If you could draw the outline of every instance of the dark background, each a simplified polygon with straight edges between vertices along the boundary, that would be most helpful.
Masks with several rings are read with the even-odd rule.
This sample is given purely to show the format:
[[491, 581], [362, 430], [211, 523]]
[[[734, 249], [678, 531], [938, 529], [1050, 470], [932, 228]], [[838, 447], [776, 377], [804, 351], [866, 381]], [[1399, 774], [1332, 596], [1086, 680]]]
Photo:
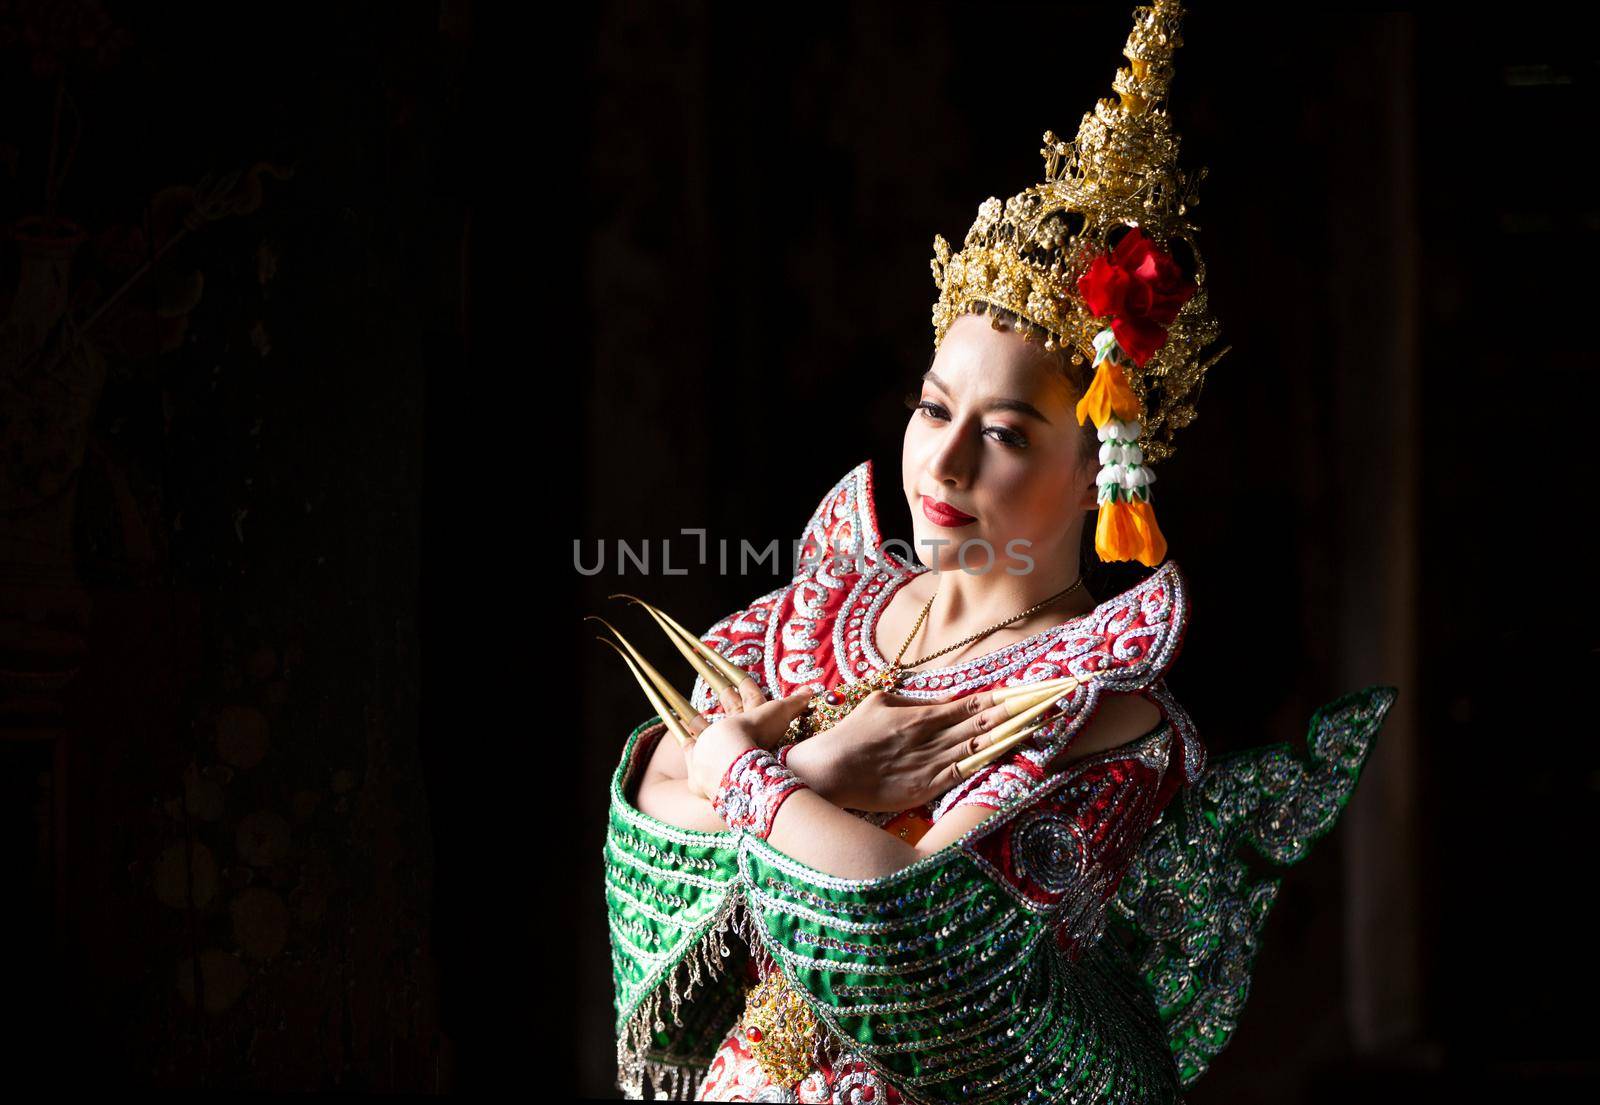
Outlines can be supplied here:
[[[904, 392], [928, 361], [931, 236], [960, 240], [980, 201], [1036, 182], [1043, 129], [1070, 137], [1119, 64], [1130, 13], [1122, 6], [824, 4], [762, 18], [747, 6], [696, 3], [484, 10], [469, 2], [265, 6], [0, 1], [0, 265], [0, 848], [11, 1070], [75, 1088], [544, 1089], [560, 1078], [586, 1096], [612, 1096], [611, 994], [600, 880], [605, 784], [627, 732], [650, 711], [579, 618], [636, 589], [698, 629], [785, 581], [693, 565], [690, 526], [721, 542], [791, 540], [839, 475], [873, 457], [890, 534], [909, 528], [894, 502]], [[1215, 751], [1296, 736], [1323, 701], [1375, 681], [1402, 693], [1341, 827], [1288, 875], [1237, 1035], [1193, 1100], [1320, 1101], [1445, 1089], [1459, 1097], [1557, 1096], [1596, 1085], [1586, 1002], [1598, 981], [1572, 893], [1595, 834], [1600, 775], [1578, 689], [1595, 675], [1584, 430], [1597, 363], [1587, 266], [1600, 224], [1583, 152], [1596, 104], [1595, 19], [1557, 11], [1490, 17], [1320, 8], [1258, 15], [1209, 7], [1190, 12], [1171, 102], [1188, 165], [1209, 167], [1197, 219], [1230, 352], [1162, 473], [1161, 524], [1193, 587], [1195, 625], [1171, 681]], [[572, 545], [647, 539], [688, 573], [575, 572]], [[636, 637], [666, 672], [682, 668], [642, 627]]]
[[492, 1051], [463, 958], [471, 915], [485, 903], [458, 814], [469, 769], [439, 708], [449, 676], [420, 641], [441, 582], [420, 561], [454, 521], [428, 489], [447, 469], [424, 445], [431, 392], [464, 374], [470, 326], [465, 262], [479, 180], [464, 133], [473, 14], [469, 2], [227, 6], [90, 0], [6, 0], [0, 7], [0, 212], [6, 227], [0, 297], [0, 862], [6, 985], [0, 1050], [19, 1086], [111, 1090], [146, 1087], [429, 1091], [482, 1084]]

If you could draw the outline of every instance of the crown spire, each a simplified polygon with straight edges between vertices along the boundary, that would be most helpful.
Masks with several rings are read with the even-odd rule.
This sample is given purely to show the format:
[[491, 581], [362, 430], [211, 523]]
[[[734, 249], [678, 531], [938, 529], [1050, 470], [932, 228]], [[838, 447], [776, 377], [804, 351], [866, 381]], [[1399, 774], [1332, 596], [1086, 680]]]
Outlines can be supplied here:
[[1045, 134], [1046, 181], [1073, 179], [1084, 192], [1122, 201], [1132, 219], [1167, 219], [1185, 214], [1192, 204], [1191, 189], [1177, 165], [1182, 140], [1174, 131], [1165, 104], [1174, 73], [1173, 57], [1181, 42], [1182, 8], [1175, 0], [1160, 0], [1152, 6], [1136, 8], [1134, 26], [1123, 49], [1129, 65], [1118, 69], [1111, 85], [1118, 99], [1100, 99], [1083, 118], [1074, 143], [1061, 142], [1051, 131]]
[[[1211, 352], [1221, 331], [1209, 308], [1204, 266], [1191, 216], [1204, 168], [1192, 180], [1178, 167], [1180, 143], [1166, 107], [1175, 51], [1181, 44], [1182, 6], [1175, 0], [1159, 0], [1134, 9], [1133, 27], [1123, 50], [1129, 64], [1117, 70], [1111, 86], [1117, 97], [1099, 99], [1083, 117], [1075, 139], [1067, 143], [1048, 130], [1043, 136], [1044, 181], [1002, 203], [992, 196], [982, 204], [959, 253], [937, 235], [931, 267], [941, 293], [932, 313], [937, 348], [955, 318], [982, 305], [1004, 308], [1018, 317], [1021, 334], [1070, 351], [1075, 361], [1098, 369], [1092, 396], [1085, 399], [1114, 455], [1157, 464], [1171, 456], [1173, 432], [1191, 423], [1205, 373], [1228, 349]], [[1132, 472], [1126, 459], [1113, 474], [1127, 483], [1101, 491], [1117, 503], [1136, 502], [1147, 515], [1149, 471]], [[1132, 281], [1142, 293], [1130, 300], [1121, 290]], [[1165, 546], [1156, 539], [1144, 545], [1149, 556]], [[1120, 423], [1115, 432], [1106, 429], [1108, 417]]]

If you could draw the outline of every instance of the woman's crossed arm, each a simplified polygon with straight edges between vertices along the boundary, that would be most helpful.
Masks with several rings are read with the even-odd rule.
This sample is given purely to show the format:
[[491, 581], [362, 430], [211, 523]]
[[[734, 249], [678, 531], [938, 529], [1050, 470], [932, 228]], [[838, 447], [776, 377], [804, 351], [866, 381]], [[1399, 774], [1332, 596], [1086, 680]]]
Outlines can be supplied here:
[[[843, 722], [794, 748], [787, 762], [808, 787], [791, 794], [780, 806], [767, 839], [774, 848], [827, 875], [856, 879], [883, 877], [929, 856], [959, 839], [994, 811], [979, 805], [960, 806], [943, 817], [913, 846], [845, 809], [897, 811], [922, 805], [959, 781], [948, 765], [984, 746], [984, 734], [1007, 717], [985, 693], [932, 705], [881, 693], [864, 700]], [[658, 742], [639, 789], [637, 804], [640, 811], [679, 827], [716, 833], [727, 828], [705, 795], [719, 783], [729, 764], [751, 748], [774, 746], [790, 720], [804, 710], [808, 695], [758, 704], [705, 729], [685, 750], [665, 735]], [[1134, 741], [1148, 733], [1162, 719], [1158, 707], [1140, 695], [1108, 694], [1060, 761], [1068, 762]]]

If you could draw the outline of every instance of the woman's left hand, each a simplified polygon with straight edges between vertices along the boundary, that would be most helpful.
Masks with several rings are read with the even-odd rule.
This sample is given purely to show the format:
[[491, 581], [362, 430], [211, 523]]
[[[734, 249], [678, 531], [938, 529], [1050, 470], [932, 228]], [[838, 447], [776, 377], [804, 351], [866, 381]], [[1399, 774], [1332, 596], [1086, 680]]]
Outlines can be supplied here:
[[811, 691], [801, 691], [786, 698], [766, 701], [752, 707], [747, 705], [742, 712], [718, 718], [684, 746], [683, 752], [687, 774], [687, 783], [691, 792], [708, 799], [714, 795], [729, 767], [738, 757], [753, 748], [773, 749], [777, 747], [790, 723], [804, 712], [813, 696]]

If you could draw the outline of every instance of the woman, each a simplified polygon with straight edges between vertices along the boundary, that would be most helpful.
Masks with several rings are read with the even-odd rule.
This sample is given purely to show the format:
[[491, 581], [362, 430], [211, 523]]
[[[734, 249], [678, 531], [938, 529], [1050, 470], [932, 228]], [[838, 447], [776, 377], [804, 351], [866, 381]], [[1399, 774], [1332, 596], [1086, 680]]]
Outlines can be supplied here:
[[[714, 626], [696, 642], [708, 651], [691, 700], [638, 727], [614, 777], [606, 860], [623, 1088], [710, 1100], [883, 1101], [1173, 1101], [1225, 1044], [1248, 987], [1250, 963], [1275, 884], [1245, 871], [1242, 847], [1290, 864], [1338, 817], [1394, 692], [1372, 687], [1318, 712], [1304, 754], [1277, 745], [1214, 766], [1163, 679], [1185, 637], [1189, 599], [1150, 508], [1151, 462], [1169, 456], [1171, 431], [1186, 423], [1216, 335], [1185, 210], [1192, 202], [1161, 101], [1179, 36], [1176, 4], [1138, 10], [1115, 105], [1101, 103], [1069, 145], [1045, 135], [1047, 180], [1006, 203], [985, 202], [960, 254], [936, 238], [935, 355], [904, 433], [901, 484], [917, 540], [903, 557], [881, 543], [870, 464], [846, 474], [812, 514], [795, 579]], [[1079, 551], [1093, 510], [1096, 553], [1161, 567], [1131, 589], [1098, 602], [1084, 589]]]

